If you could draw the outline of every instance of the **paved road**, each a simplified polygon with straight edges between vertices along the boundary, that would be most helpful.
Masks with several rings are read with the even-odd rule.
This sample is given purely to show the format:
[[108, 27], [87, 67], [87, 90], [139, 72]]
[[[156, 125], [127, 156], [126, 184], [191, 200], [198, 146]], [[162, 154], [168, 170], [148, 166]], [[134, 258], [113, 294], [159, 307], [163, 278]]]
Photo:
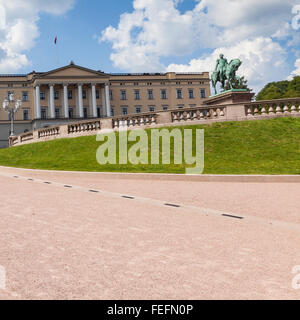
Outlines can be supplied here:
[[234, 183], [171, 181], [167, 179], [157, 180], [142, 180], [133, 178], [121, 179], [104, 174], [53, 172], [0, 168], [0, 200], [1, 204], [0, 235], [0, 264], [6, 269], [6, 290], [0, 289], [0, 299], [281, 299], [300, 298], [300, 290], [293, 289], [292, 281], [296, 274], [292, 274], [292, 269], [300, 263], [300, 206], [299, 183]]

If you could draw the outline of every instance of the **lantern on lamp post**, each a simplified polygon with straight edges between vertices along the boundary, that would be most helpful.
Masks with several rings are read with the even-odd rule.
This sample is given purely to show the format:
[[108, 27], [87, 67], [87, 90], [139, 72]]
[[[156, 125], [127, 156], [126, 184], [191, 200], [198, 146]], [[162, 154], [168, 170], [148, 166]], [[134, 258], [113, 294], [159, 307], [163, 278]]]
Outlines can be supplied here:
[[14, 136], [14, 120], [15, 114], [19, 109], [20, 108], [22, 103], [20, 99], [19, 99], [15, 101], [14, 98], [14, 94], [12, 93], [10, 93], [7, 100], [6, 98], [3, 102], [3, 109], [8, 113], [10, 117], [11, 123], [10, 137]]

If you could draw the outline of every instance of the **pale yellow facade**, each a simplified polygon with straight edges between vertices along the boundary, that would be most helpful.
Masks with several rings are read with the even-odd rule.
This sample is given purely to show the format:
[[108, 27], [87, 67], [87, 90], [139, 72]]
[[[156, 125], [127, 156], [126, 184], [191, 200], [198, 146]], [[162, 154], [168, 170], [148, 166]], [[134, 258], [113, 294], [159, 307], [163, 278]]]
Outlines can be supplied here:
[[[81, 67], [71, 62], [70, 65], [47, 72], [35, 72], [25, 75], [0, 75], [0, 99], [1, 103], [7, 98], [10, 92], [14, 93], [15, 99], [21, 99], [22, 105], [15, 117], [17, 134], [28, 130], [73, 121], [78, 119], [108, 117], [139, 113], [155, 112], [180, 108], [187, 108], [201, 105], [205, 99], [210, 96], [210, 81], [208, 72], [198, 73], [159, 73], [151, 74], [147, 73], [135, 74], [110, 74]], [[5, 130], [9, 123], [9, 115], [0, 107], [0, 124], [5, 125], [5, 129], [0, 127], [0, 140], [4, 141]]]

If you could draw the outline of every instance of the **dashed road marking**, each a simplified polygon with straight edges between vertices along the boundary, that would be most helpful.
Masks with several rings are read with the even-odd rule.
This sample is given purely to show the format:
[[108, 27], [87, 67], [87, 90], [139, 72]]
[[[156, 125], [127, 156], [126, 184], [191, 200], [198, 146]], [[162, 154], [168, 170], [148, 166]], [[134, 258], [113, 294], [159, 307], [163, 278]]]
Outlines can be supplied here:
[[[62, 183], [56, 182], [51, 182], [52, 186], [68, 188], [74, 190], [97, 194], [101, 194], [101, 196], [117, 198], [121, 197], [125, 199], [135, 200], [140, 202], [145, 203], [156, 206], [166, 206], [175, 208], [179, 208], [191, 212], [200, 213], [206, 216], [212, 216], [227, 217], [234, 218], [241, 221], [247, 220], [247, 222], [257, 223], [267, 225], [271, 225], [274, 227], [288, 228], [293, 230], [300, 231], [300, 224], [296, 223], [286, 222], [278, 220], [269, 219], [256, 216], [238, 216], [230, 212], [226, 212], [219, 210], [194, 206], [183, 204], [177, 204], [167, 203], [164, 201], [151, 198], [140, 197], [126, 196], [119, 193], [102, 190], [91, 189], [84, 187], [80, 186], [76, 186], [66, 185]], [[45, 181], [38, 179], [29, 179], [28, 177], [20, 176], [15, 176], [11, 174], [0, 173], [1, 177], [2, 176], [13, 178], [17, 178], [32, 181], [36, 183], [45, 183]]]
[[238, 219], [241, 219], [239, 220], [244, 219], [244, 217], [232, 215], [226, 214], [222, 214], [222, 216], [227, 217]]
[[176, 204], [166, 203], [163, 205], [171, 207], [180, 208], [181, 206]]

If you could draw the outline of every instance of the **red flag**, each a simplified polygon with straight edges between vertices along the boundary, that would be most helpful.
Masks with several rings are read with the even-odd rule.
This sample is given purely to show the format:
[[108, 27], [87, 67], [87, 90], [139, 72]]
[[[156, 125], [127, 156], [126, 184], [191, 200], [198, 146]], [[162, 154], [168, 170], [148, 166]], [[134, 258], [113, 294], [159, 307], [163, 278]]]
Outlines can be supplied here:
[[56, 35], [54, 42], [56, 45], [57, 43], [57, 37]]

